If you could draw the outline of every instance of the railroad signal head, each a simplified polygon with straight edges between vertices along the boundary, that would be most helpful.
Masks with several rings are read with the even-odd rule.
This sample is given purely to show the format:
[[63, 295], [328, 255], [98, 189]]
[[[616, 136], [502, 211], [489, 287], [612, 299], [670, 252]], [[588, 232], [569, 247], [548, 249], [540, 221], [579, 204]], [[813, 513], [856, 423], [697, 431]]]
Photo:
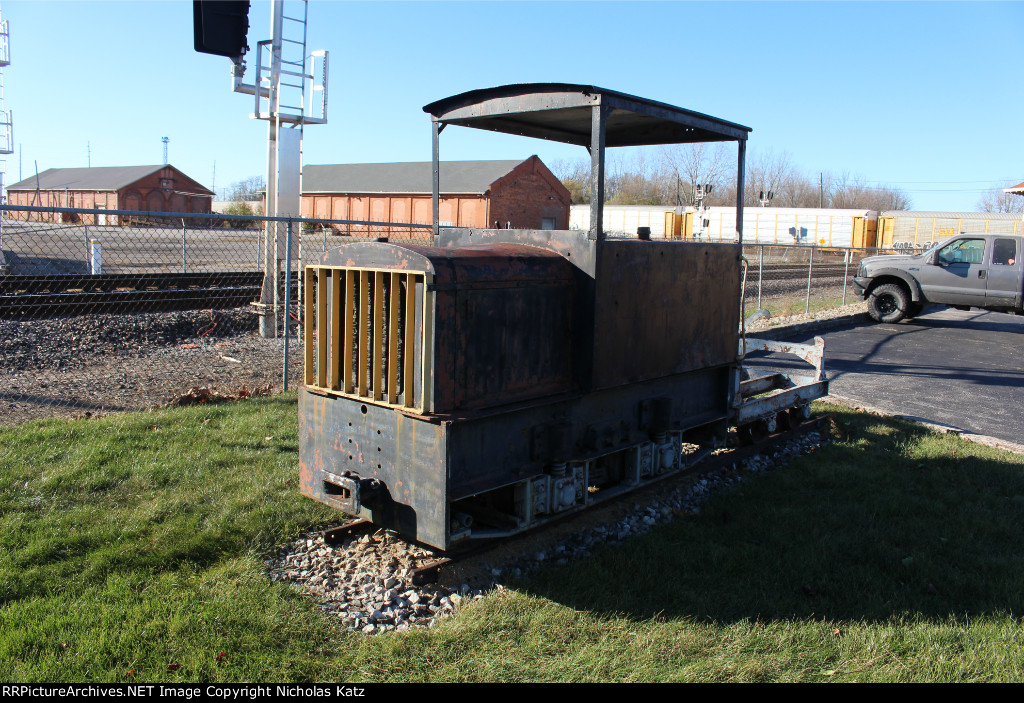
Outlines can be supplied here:
[[198, 52], [224, 56], [239, 61], [248, 49], [246, 38], [249, 26], [248, 19], [250, 4], [249, 0], [193, 0], [194, 16], [194, 48]]

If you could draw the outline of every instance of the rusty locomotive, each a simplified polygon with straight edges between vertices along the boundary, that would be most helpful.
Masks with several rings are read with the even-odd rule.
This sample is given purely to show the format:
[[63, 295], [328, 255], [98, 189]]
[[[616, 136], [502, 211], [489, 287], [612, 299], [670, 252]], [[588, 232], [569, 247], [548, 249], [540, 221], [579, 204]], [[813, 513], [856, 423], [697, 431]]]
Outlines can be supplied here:
[[[747, 127], [665, 104], [591, 86], [529, 83], [474, 91], [429, 104], [434, 136], [434, 234], [431, 246], [387, 241], [350, 243], [332, 250], [304, 271], [305, 380], [299, 391], [301, 491], [307, 496], [446, 551], [468, 540], [510, 535], [690, 466], [723, 440], [729, 428], [772, 430], [778, 420], [807, 415], [809, 401], [827, 394], [821, 346], [782, 345], [746, 338], [742, 331], [742, 245], [607, 238], [600, 229], [605, 149], [609, 146], [725, 141], [738, 142], [737, 193], [742, 193]], [[590, 231], [442, 228], [438, 222], [438, 134], [452, 124], [560, 141], [588, 147], [592, 158]], [[742, 366], [745, 352], [754, 348], [797, 353], [814, 367], [807, 376], [772, 374], [750, 378]]]

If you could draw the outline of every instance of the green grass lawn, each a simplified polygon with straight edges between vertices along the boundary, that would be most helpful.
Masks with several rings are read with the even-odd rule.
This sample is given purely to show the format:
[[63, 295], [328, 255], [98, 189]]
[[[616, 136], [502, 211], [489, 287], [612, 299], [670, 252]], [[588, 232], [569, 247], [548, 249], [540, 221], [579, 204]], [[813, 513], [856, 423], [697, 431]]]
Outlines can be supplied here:
[[736, 490], [718, 495], [700, 512], [566, 566], [554, 566], [458, 611], [435, 629], [370, 637], [341, 630], [300, 592], [264, 577], [263, 561], [269, 550], [337, 515], [298, 494], [296, 408], [294, 395], [72, 421], [49, 421], [0, 430], [0, 679], [6, 682], [469, 681], [1015, 681], [1024, 678], [1024, 587], [1024, 458], [927, 432], [915, 425], [836, 408], [838, 436], [833, 444], [770, 475], [753, 477]]

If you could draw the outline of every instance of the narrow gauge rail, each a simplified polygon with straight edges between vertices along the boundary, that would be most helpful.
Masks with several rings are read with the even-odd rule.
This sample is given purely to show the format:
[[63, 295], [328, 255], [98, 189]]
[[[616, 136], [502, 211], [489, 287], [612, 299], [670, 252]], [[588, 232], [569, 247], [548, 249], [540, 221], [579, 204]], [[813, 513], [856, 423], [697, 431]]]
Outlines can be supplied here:
[[157, 273], [143, 273], [100, 275], [59, 275], [29, 276], [9, 275], [0, 277], [0, 317], [43, 317], [57, 314], [73, 316], [105, 312], [142, 312], [239, 307], [259, 299], [264, 273], [257, 272], [214, 272], [179, 274]]
[[[683, 480], [717, 471], [758, 454], [769, 452], [811, 432], [826, 430], [834, 421], [833, 413], [826, 413], [806, 421], [793, 423], [790, 428], [755, 439], [741, 433], [737, 436], [738, 446], [711, 456], [705, 454], [687, 468], [679, 472], [665, 475], [646, 485], [638, 491], [620, 494], [597, 509], [608, 510], [625, 501], [634, 502], [643, 496], [653, 493], [664, 494], [666, 484], [678, 484]], [[483, 557], [499, 548], [508, 553], [516, 553], [514, 545], [541, 536], [577, 519], [591, 520], [596, 513], [583, 511], [567, 514], [534, 527], [525, 532], [513, 535], [500, 542], [480, 542], [438, 556], [436, 560], [421, 565], [412, 572], [411, 579], [414, 586], [438, 582], [443, 572], [469, 560]], [[367, 519], [355, 519], [349, 523], [322, 531], [324, 542], [329, 546], [341, 545], [348, 537], [356, 537], [378, 530], [380, 526]]]

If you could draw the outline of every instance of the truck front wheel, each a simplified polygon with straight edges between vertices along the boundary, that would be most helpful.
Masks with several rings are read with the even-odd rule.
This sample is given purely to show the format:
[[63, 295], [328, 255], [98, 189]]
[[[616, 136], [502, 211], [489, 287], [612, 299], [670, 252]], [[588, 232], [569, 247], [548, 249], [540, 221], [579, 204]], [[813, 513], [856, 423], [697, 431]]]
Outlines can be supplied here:
[[911, 307], [911, 301], [909, 293], [898, 284], [885, 284], [879, 286], [870, 293], [868, 300], [868, 313], [876, 322], [898, 322], [909, 315]]

